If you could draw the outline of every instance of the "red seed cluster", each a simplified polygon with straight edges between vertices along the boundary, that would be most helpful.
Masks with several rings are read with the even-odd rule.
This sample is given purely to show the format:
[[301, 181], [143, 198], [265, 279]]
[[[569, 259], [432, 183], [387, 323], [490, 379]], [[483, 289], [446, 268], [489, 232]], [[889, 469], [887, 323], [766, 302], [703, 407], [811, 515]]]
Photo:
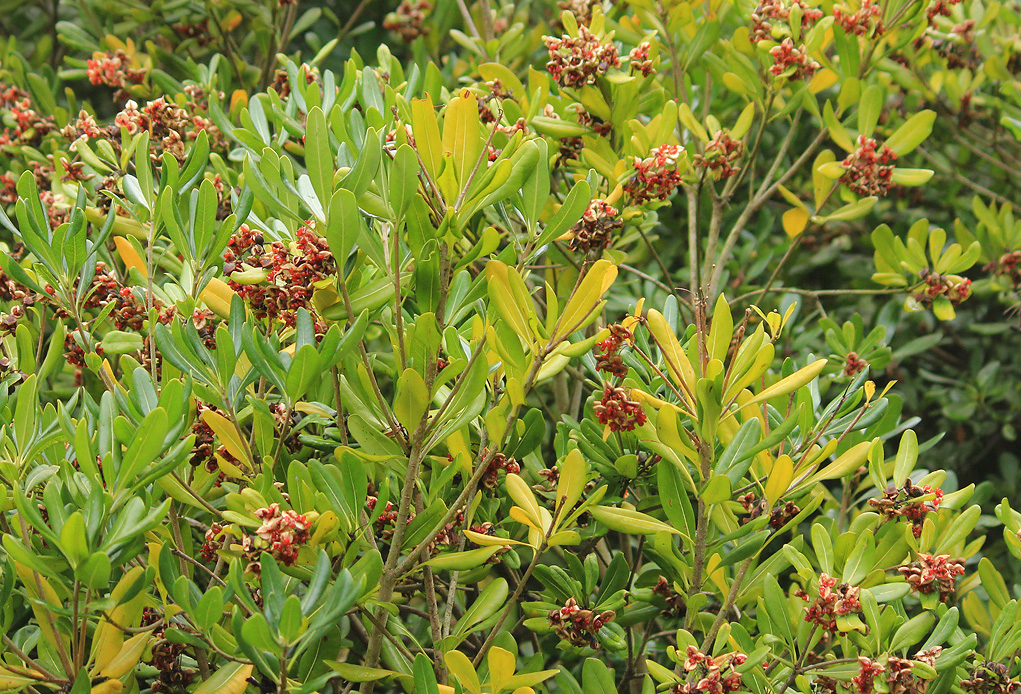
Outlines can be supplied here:
[[752, 14], [752, 23], [749, 34], [750, 41], [754, 44], [764, 40], [775, 40], [788, 31], [787, 26], [789, 22], [792, 8], [797, 7], [801, 10], [801, 28], [803, 32], [812, 27], [824, 15], [821, 10], [809, 6], [802, 0], [761, 0]]
[[423, 36], [429, 34], [429, 28], [425, 22], [427, 15], [432, 8], [432, 4], [426, 0], [402, 0], [397, 9], [386, 16], [383, 22], [385, 28], [398, 34], [404, 42], [410, 43], [419, 36]]
[[874, 682], [876, 677], [884, 672], [885, 668], [879, 663], [865, 656], [858, 657], [859, 667], [859, 674], [851, 678], [853, 689], [860, 694], [871, 694], [875, 691], [874, 686]]
[[574, 225], [571, 230], [572, 236], [569, 246], [574, 251], [582, 253], [593, 251], [601, 251], [609, 246], [615, 233], [622, 228], [623, 222], [619, 217], [618, 210], [605, 201], [597, 198], [591, 201], [579, 222]]
[[[811, 622], [835, 634], [838, 629], [836, 619], [841, 616], [861, 612], [861, 606], [859, 598], [860, 588], [844, 583], [838, 584], [837, 579], [822, 572], [819, 579], [818, 597], [806, 609], [805, 621]], [[794, 593], [808, 602], [809, 596], [805, 591], [798, 590]]]
[[256, 537], [246, 536], [243, 545], [244, 550], [250, 554], [263, 551], [269, 552], [277, 560], [290, 567], [296, 561], [300, 547], [309, 541], [311, 524], [305, 516], [292, 510], [282, 510], [276, 502], [267, 507], [256, 510], [255, 514], [263, 523], [256, 531]]
[[640, 204], [652, 200], [664, 200], [672, 194], [676, 188], [682, 184], [682, 177], [678, 167], [678, 161], [684, 152], [683, 148], [678, 145], [664, 144], [654, 149], [646, 159], [636, 157], [633, 164], [634, 174], [624, 186], [624, 192], [629, 195], [633, 204]]
[[610, 335], [607, 339], [597, 343], [597, 347], [600, 351], [596, 356], [596, 370], [621, 378], [627, 375], [628, 369], [619, 353], [622, 346], [633, 339], [633, 333], [621, 324], [613, 324], [609, 326]]
[[683, 615], [686, 609], [686, 603], [685, 596], [676, 590], [671, 582], [663, 576], [659, 576], [656, 584], [653, 590], [653, 594], [658, 595], [666, 601], [668, 609], [663, 612], [664, 616], [678, 617]]
[[185, 142], [197, 137], [201, 131], [206, 131], [212, 146], [221, 150], [225, 144], [222, 133], [206, 118], [161, 97], [140, 108], [136, 102], [129, 100], [121, 111], [115, 116], [114, 125], [132, 134], [142, 131], [148, 131], [151, 137], [150, 144], [150, 155], [155, 164], [163, 152], [169, 152], [181, 163], [185, 157]]
[[560, 38], [544, 36], [550, 59], [546, 66], [553, 79], [562, 87], [577, 88], [595, 83], [597, 77], [604, 74], [611, 68], [621, 66], [617, 49], [611, 41], [601, 39], [594, 34], [584, 25], [580, 25], [577, 38], [566, 34]]
[[102, 53], [97, 51], [87, 63], [87, 75], [92, 85], [103, 85], [115, 87], [122, 90], [133, 85], [141, 84], [146, 76], [146, 71], [132, 66], [131, 59], [123, 49]]
[[924, 553], [920, 553], [917, 561], [898, 567], [899, 571], [915, 591], [922, 594], [928, 594], [938, 591], [941, 602], [945, 602], [955, 590], [956, 577], [965, 574], [965, 569], [960, 560], [952, 560], [949, 555], [932, 555]]
[[220, 536], [223, 530], [222, 526], [214, 521], [204, 535], [204, 541], [201, 547], [201, 557], [204, 561], [211, 562], [216, 560], [217, 556], [216, 552], [223, 548], [223, 538]]
[[780, 44], [769, 50], [774, 62], [770, 69], [771, 74], [777, 77], [784, 77], [790, 81], [806, 81], [811, 79], [821, 66], [809, 57], [805, 45], [795, 46], [791, 38], [787, 37]]
[[[228, 284], [249, 304], [257, 318], [283, 322], [287, 327], [295, 324], [298, 309], [304, 308], [315, 317], [315, 310], [311, 302], [316, 282], [336, 275], [336, 264], [325, 239], [316, 233], [314, 222], [310, 221], [297, 230], [295, 241], [289, 245], [277, 240], [266, 247], [262, 234], [242, 224], [236, 234], [232, 236], [224, 253], [224, 271], [228, 278]], [[241, 284], [230, 278], [234, 273], [244, 271], [244, 266], [268, 270], [266, 280], [257, 284]], [[315, 320], [316, 334], [324, 334], [327, 328], [323, 321]]]
[[1011, 679], [1008, 666], [999, 662], [986, 661], [974, 668], [967, 679], [963, 680], [959, 683], [962, 690], [971, 694], [1013, 694], [1021, 685], [1017, 680]]
[[[0, 84], [0, 123], [13, 122], [14, 128], [0, 127], [0, 146], [16, 144], [36, 144], [41, 141], [42, 136], [56, 127], [54, 119], [50, 116], [42, 116], [34, 110], [32, 102], [28, 93], [17, 87]], [[3, 117], [5, 110], [7, 117]]]
[[[383, 510], [375, 520], [376, 534], [384, 539], [389, 539], [393, 534], [397, 519], [398, 511], [395, 505], [388, 500]], [[370, 495], [366, 500], [366, 507], [370, 514], [374, 514], [378, 503], [378, 497]]]
[[685, 672], [696, 672], [701, 675], [699, 679], [675, 685], [670, 691], [674, 694], [723, 694], [742, 690], [742, 675], [736, 669], [748, 660], [745, 654], [735, 652], [724, 654], [715, 658], [701, 652], [696, 647], [688, 645], [684, 667]]
[[608, 610], [597, 614], [590, 610], [582, 609], [575, 599], [571, 596], [562, 608], [552, 610], [548, 615], [548, 622], [558, 636], [574, 646], [594, 648], [598, 648], [598, 642], [595, 635], [605, 624], [613, 621], [616, 615], [614, 611]]
[[884, 32], [884, 27], [881, 20], [882, 14], [882, 8], [870, 0], [863, 0], [858, 10], [852, 13], [840, 7], [834, 7], [834, 16], [837, 23], [841, 25], [846, 33], [861, 36], [881, 36]]
[[920, 306], [930, 306], [938, 297], [946, 297], [952, 304], [958, 305], [971, 296], [971, 280], [954, 275], [942, 275], [927, 268], [921, 272], [921, 278], [924, 283], [922, 290], [911, 295]]
[[935, 25], [936, 17], [942, 16], [945, 17], [951, 17], [951, 12], [950, 7], [959, 3], [963, 0], [935, 0], [930, 5], [926, 11], [928, 22], [931, 27]]
[[868, 367], [868, 363], [864, 360], [855, 352], [851, 351], [846, 355], [843, 370], [843, 375], [846, 377], [852, 377]]
[[490, 490], [495, 489], [498, 483], [498, 477], [500, 470], [508, 474], [518, 474], [520, 471], [520, 465], [513, 457], [509, 457], [502, 453], [496, 453], [492, 458], [481, 482], [482, 486]]
[[[887, 660], [886, 671], [886, 682], [888, 694], [924, 694], [930, 681], [913, 673], [914, 664], [912, 660], [892, 656]], [[942, 649], [940, 645], [915, 654], [914, 660], [933, 666]]]
[[630, 399], [628, 391], [621, 387], [617, 387], [607, 384], [605, 387], [602, 400], [594, 405], [594, 410], [598, 421], [614, 432], [625, 431], [631, 431], [645, 424], [647, 418], [640, 404]]
[[885, 144], [881, 145], [874, 139], [861, 135], [858, 139], [858, 147], [843, 160], [842, 165], [844, 172], [839, 180], [855, 193], [865, 196], [885, 196], [894, 185], [892, 178], [894, 167], [893, 162], [897, 157], [894, 151]]
[[630, 72], [640, 74], [647, 77], [655, 71], [652, 60], [650, 57], [651, 42], [643, 42], [630, 51], [629, 56], [629, 68]]
[[984, 269], [998, 276], [1006, 279], [1011, 287], [1015, 289], [1021, 286], [1021, 250], [1016, 250], [1002, 254], [999, 259], [986, 265]]
[[708, 171], [715, 181], [724, 180], [734, 175], [740, 171], [736, 164], [744, 154], [744, 144], [742, 140], [734, 139], [727, 130], [721, 130], [706, 146], [703, 154], [696, 154], [693, 158], [694, 165]]
[[[888, 488], [881, 497], [869, 499], [869, 504], [888, 520], [900, 517], [905, 519], [912, 523], [915, 537], [920, 537], [925, 516], [930, 512], [936, 512], [943, 497], [943, 490], [926, 485], [917, 486], [908, 480], [901, 488]], [[930, 500], [917, 500], [930, 494], [935, 497]]]

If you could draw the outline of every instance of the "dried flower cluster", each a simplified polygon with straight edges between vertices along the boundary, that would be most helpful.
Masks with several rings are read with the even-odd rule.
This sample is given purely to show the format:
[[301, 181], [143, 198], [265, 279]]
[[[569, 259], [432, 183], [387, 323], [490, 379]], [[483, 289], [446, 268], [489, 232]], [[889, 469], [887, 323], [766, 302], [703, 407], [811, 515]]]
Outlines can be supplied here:
[[[906, 519], [912, 523], [915, 537], [920, 537], [923, 523], [926, 514], [937, 511], [943, 495], [943, 490], [926, 485], [919, 487], [907, 480], [902, 488], [890, 488], [885, 491], [882, 497], [870, 499], [868, 503], [888, 520], [900, 517]], [[932, 495], [932, 499], [918, 499]]]
[[603, 250], [609, 246], [613, 237], [623, 226], [623, 222], [619, 217], [618, 210], [605, 201], [597, 198], [592, 200], [580, 220], [571, 230], [572, 237], [569, 245], [573, 251], [584, 253]]
[[869, 366], [867, 362], [860, 357], [857, 353], [852, 351], [847, 354], [845, 358], [845, 362], [843, 370], [843, 375], [846, 377], [852, 377]]
[[544, 37], [550, 60], [546, 66], [553, 79], [562, 87], [579, 88], [588, 84], [594, 84], [597, 77], [604, 74], [611, 68], [620, 66], [620, 58], [616, 47], [611, 40], [596, 37], [587, 26], [579, 25], [579, 36], [575, 37], [566, 34], [559, 38], [548, 36]]
[[956, 577], [964, 574], [965, 570], [963, 564], [958, 560], [952, 560], [949, 555], [934, 555], [923, 553], [919, 553], [917, 561], [898, 567], [898, 571], [904, 576], [914, 591], [923, 594], [929, 594], [938, 591], [941, 602], [945, 602], [955, 590]]
[[[832, 633], [838, 632], [837, 618], [850, 614], [861, 612], [860, 593], [860, 588], [844, 583], [838, 584], [837, 579], [822, 572], [819, 579], [818, 597], [806, 608], [805, 621], [811, 622]], [[809, 601], [809, 596], [805, 590], [797, 589], [794, 594], [805, 600]]]
[[861, 135], [858, 139], [858, 147], [841, 162], [844, 171], [839, 180], [855, 193], [864, 196], [885, 196], [894, 185], [892, 178], [894, 167], [892, 162], [898, 157], [886, 144], [881, 145], [874, 139]]
[[629, 52], [629, 71], [646, 77], [650, 75], [655, 71], [652, 60], [650, 56], [651, 42], [642, 42]]
[[[0, 146], [15, 144], [37, 144], [45, 134], [56, 127], [52, 116], [42, 116], [35, 111], [29, 94], [20, 88], [0, 83], [0, 124], [4, 125], [0, 131]], [[13, 130], [5, 125], [10, 122], [14, 122]], [[3, 117], [5, 110], [7, 117]]]
[[598, 642], [595, 635], [605, 624], [614, 621], [616, 614], [610, 610], [598, 613], [580, 607], [575, 599], [571, 596], [566, 602], [563, 608], [552, 610], [548, 615], [548, 621], [557, 635], [561, 638], [574, 646], [581, 647], [597, 648]]
[[624, 191], [631, 199], [632, 203], [638, 205], [651, 200], [664, 200], [672, 194], [676, 188], [682, 184], [682, 175], [677, 165], [685, 150], [679, 145], [665, 144], [653, 149], [649, 157], [643, 159], [636, 157], [633, 164], [634, 174], [624, 186]]
[[995, 261], [991, 262], [985, 266], [985, 270], [1005, 279], [1013, 290], [1021, 286], [1021, 250], [1015, 250], [1003, 254]]

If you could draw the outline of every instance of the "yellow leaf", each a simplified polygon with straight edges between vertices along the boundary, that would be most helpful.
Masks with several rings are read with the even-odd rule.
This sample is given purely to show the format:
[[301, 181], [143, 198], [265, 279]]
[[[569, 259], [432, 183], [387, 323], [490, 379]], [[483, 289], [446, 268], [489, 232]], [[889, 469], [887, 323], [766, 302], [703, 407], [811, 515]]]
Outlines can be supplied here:
[[460, 186], [464, 186], [480, 155], [482, 147], [478, 106], [477, 100], [468, 89], [463, 89], [460, 94], [449, 102], [444, 113], [442, 140], [442, 150], [452, 156], [457, 180]]
[[441, 139], [434, 106], [430, 97], [426, 95], [424, 99], [413, 99], [411, 103], [412, 121], [412, 127], [417, 149], [428, 172], [435, 180], [439, 172], [442, 160]]
[[746, 404], [759, 402], [787, 394], [809, 383], [819, 375], [827, 363], [827, 359], [819, 359], [812, 363], [765, 389], [749, 400]]
[[489, 682], [493, 692], [499, 692], [504, 686], [507, 681], [513, 676], [515, 668], [515, 658], [512, 653], [499, 647], [492, 647], [488, 654], [489, 674]]
[[527, 483], [518, 475], [513, 473], [507, 475], [505, 483], [508, 493], [513, 501], [525, 510], [529, 516], [534, 520], [536, 525], [539, 525], [540, 513], [540, 507]]
[[800, 235], [805, 229], [810, 218], [809, 212], [805, 209], [796, 207], [791, 209], [784, 213], [782, 219], [783, 227], [788, 236], [793, 239]]
[[775, 461], [767, 479], [765, 487], [765, 495], [771, 509], [787, 490], [794, 476], [794, 471], [792, 459], [786, 454], [778, 457]]
[[226, 417], [211, 409], [205, 409], [200, 417], [213, 431], [229, 453], [237, 459], [250, 467], [252, 463], [248, 456], [242, 440], [233, 424]]
[[586, 462], [578, 449], [572, 449], [567, 455], [559, 467], [560, 471], [556, 495], [557, 515], [559, 519], [563, 519], [574, 507], [583, 492], [586, 480]]
[[569, 300], [560, 318], [557, 334], [552, 338], [552, 342], [559, 342], [579, 328], [586, 320], [590, 318], [601, 300], [603, 295], [615, 280], [618, 271], [616, 266], [603, 258], [594, 263]]
[[527, 543], [507, 538], [487, 535], [469, 530], [463, 530], [465, 537], [481, 547], [494, 546], [506, 546], [513, 545], [528, 546]]
[[243, 694], [248, 686], [247, 680], [251, 676], [254, 666], [250, 664], [244, 665], [240, 663], [229, 663], [217, 669], [215, 673], [208, 679], [204, 681], [195, 689], [193, 694]]
[[[665, 318], [660, 312], [654, 309], [650, 309], [647, 318], [650, 331], [655, 339], [663, 355], [669, 373], [677, 385], [682, 386], [682, 391], [686, 396], [694, 390], [695, 372], [687, 356]], [[686, 403], [691, 407], [692, 403]]]
[[145, 649], [152, 637], [152, 633], [147, 631], [135, 635], [126, 641], [117, 654], [98, 674], [111, 679], [119, 679], [125, 675], [137, 666]]
[[144, 278], [148, 276], [146, 263], [128, 239], [121, 236], [112, 236], [118, 253], [128, 269], [134, 268], [140, 272]]
[[475, 669], [472, 665], [470, 660], [466, 655], [459, 651], [448, 651], [444, 656], [444, 661], [450, 673], [461, 685], [465, 689], [471, 694], [481, 694], [482, 689]]
[[204, 289], [200, 293], [199, 298], [205, 303], [208, 308], [222, 318], [229, 318], [231, 302], [235, 293], [228, 284], [217, 278], [211, 278]]

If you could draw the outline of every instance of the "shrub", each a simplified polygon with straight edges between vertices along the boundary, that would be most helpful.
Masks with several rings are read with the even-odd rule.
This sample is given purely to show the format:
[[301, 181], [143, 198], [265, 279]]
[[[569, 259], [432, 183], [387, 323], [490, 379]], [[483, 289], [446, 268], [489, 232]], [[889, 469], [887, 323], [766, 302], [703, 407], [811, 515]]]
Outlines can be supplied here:
[[[1018, 237], [1009, 204], [974, 202], [977, 223], [920, 220], [908, 195], [934, 175], [916, 165], [937, 125], [936, 96], [907, 89], [926, 75], [957, 86], [945, 91], [963, 113], [961, 44], [932, 46], [964, 9], [941, 1], [852, 6], [765, 0], [752, 9], [730, 3], [569, 4], [545, 35], [527, 7], [402, 2], [382, 25], [411, 44], [406, 58], [381, 45], [371, 65], [356, 52], [342, 62], [311, 28], [328, 9], [285, 2], [190, 10], [173, 37], [141, 10], [121, 19], [135, 42], [120, 41], [88, 11], [56, 6], [47, 21], [63, 47], [3, 53], [4, 183], [0, 222], [11, 239], [0, 259], [4, 363], [0, 399], [1, 687], [12, 691], [145, 692], [557, 692], [1010, 692], [1017, 688], [1018, 606], [976, 529], [994, 529], [994, 558], [1021, 557], [1021, 515], [1005, 500], [983, 517], [977, 492], [934, 464], [938, 436], [919, 441], [899, 388], [917, 413], [930, 393], [894, 381], [884, 368], [939, 342], [923, 334], [893, 350], [887, 340], [912, 327], [900, 308], [952, 326], [975, 294], [1014, 300]], [[995, 78], [1012, 50], [991, 17], [983, 59]], [[119, 104], [108, 116], [61, 88], [85, 80]], [[283, 56], [297, 38], [312, 56]], [[340, 30], [348, 40], [364, 2]]]

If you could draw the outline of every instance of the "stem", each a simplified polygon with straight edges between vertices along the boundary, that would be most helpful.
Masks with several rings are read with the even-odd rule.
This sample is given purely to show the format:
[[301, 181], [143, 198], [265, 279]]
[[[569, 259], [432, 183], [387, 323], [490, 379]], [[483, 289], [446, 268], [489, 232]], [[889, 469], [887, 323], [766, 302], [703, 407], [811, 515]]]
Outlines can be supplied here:
[[533, 548], [533, 556], [531, 562], [522, 576], [501, 615], [495, 624], [473, 660], [472, 665], [477, 668], [488, 651], [509, 614], [517, 604], [526, 584], [546, 547], [545, 539], [543, 539], [541, 548]]

